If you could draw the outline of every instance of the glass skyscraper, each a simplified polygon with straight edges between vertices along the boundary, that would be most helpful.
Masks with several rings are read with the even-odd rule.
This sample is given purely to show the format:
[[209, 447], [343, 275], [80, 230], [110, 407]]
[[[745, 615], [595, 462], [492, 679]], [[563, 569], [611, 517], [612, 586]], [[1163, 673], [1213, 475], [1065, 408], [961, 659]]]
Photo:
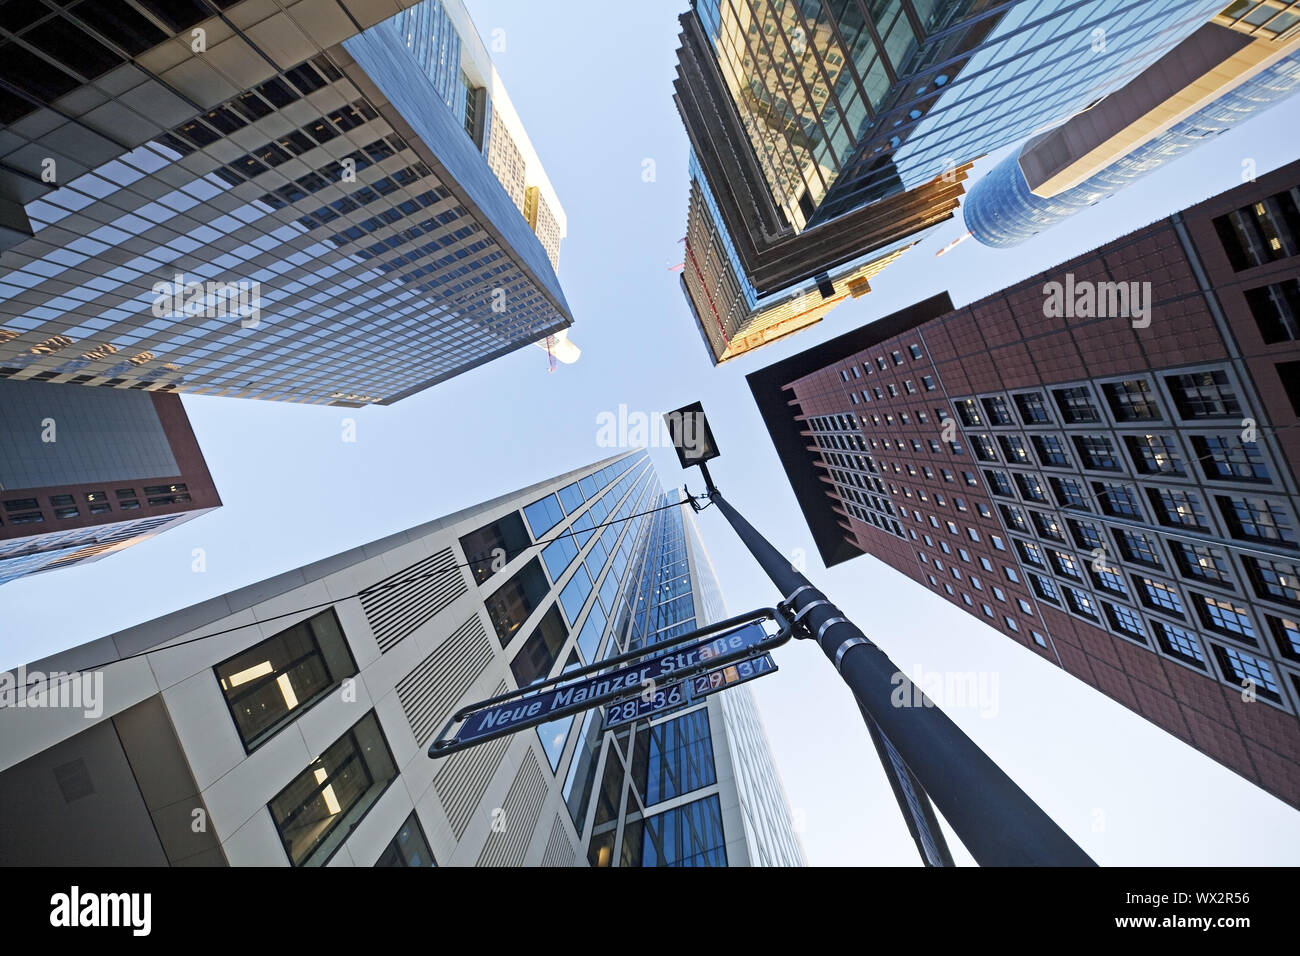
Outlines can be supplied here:
[[[1220, 9], [1220, 0], [1083, 0], [1065, 4], [1050, 0], [955, 0], [814, 0], [799, 4], [769, 0], [696, 0], [682, 24], [675, 98], [693, 149], [692, 224], [700, 179], [715, 202], [717, 245], [733, 253], [742, 273], [741, 291], [766, 296], [804, 295], [824, 313], [842, 294], [831, 274], [869, 262], [883, 269], [887, 257], [955, 214], [968, 164], [988, 153], [1067, 119], [1117, 89], [1206, 22]], [[733, 329], [726, 318], [731, 302], [717, 303], [716, 281], [702, 269], [685, 291], [716, 361], [742, 350], [731, 339], [752, 336], [752, 348], [778, 337], [750, 316]], [[777, 323], [789, 333], [814, 321], [806, 309]], [[687, 228], [700, 247], [704, 232]], [[683, 270], [689, 280], [693, 267], [689, 253]]]
[[[0, 238], [0, 378], [341, 405], [388, 404], [570, 326], [571, 314], [554, 272], [564, 215], [459, 0], [427, 0], [386, 21], [340, 24], [335, 7], [307, 0], [292, 15], [246, 0], [222, 3], [223, 16], [204, 18], [202, 7], [148, 2], [115, 16], [84, 3], [73, 7], [38, 1], [7, 10], [0, 42], [0, 76], [11, 84], [0, 98], [0, 176], [5, 184]], [[518, 145], [525, 184], [541, 189], [537, 232], [489, 163], [488, 112]], [[49, 38], [80, 30], [79, 57]]]
[[[17, 672], [26, 705], [7, 698], [0, 710], [0, 804], [21, 827], [0, 828], [0, 862], [207, 865], [800, 865], [803, 857], [750, 691], [741, 685], [653, 717], [607, 729], [602, 707], [433, 760], [426, 748], [453, 712], [467, 704], [703, 626], [725, 614], [717, 582], [690, 515], [675, 494], [665, 494], [645, 451], [622, 454], [55, 656]], [[99, 713], [34, 705], [52, 671], [101, 679], [110, 690]], [[198, 810], [210, 824], [200, 832], [189, 825]]]
[[1300, 37], [1289, 27], [1300, 21], [1300, 14], [1283, 11], [1276, 6], [1258, 5], [1281, 29], [1273, 30], [1229, 18], [1227, 12], [1244, 5], [1236, 3], [1105, 102], [1047, 134], [1031, 139], [1018, 151], [1000, 162], [975, 184], [961, 210], [968, 229], [979, 242], [997, 248], [1010, 248], [1112, 195], [1218, 135], [1260, 114], [1293, 94], [1300, 85]]

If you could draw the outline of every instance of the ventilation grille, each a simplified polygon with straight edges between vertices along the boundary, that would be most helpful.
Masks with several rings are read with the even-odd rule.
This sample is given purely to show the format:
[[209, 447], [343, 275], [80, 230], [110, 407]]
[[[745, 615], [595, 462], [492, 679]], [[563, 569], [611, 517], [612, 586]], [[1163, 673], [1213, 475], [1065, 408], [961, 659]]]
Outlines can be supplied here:
[[396, 685], [397, 694], [416, 740], [423, 744], [432, 736], [492, 660], [492, 648], [480, 617], [476, 614], [457, 629], [405, 677]]
[[533, 750], [529, 748], [502, 806], [503, 813], [495, 816], [502, 822], [491, 831], [476, 866], [521, 866], [540, 816], [547, 790], [545, 778]]
[[[503, 757], [510, 740], [508, 736], [473, 747], [443, 759], [443, 765], [434, 778], [433, 784], [457, 840], [462, 838], [474, 811], [482, 799]], [[489, 696], [496, 696], [506, 692], [504, 681]]]
[[439, 612], [447, 607], [468, 590], [462, 570], [457, 567], [452, 550], [448, 548], [382, 580], [362, 594], [361, 603], [382, 652], [386, 652]]
[[557, 813], [541, 863], [545, 867], [573, 867], [576, 863], [576, 852], [569, 840], [568, 836], [561, 817]]

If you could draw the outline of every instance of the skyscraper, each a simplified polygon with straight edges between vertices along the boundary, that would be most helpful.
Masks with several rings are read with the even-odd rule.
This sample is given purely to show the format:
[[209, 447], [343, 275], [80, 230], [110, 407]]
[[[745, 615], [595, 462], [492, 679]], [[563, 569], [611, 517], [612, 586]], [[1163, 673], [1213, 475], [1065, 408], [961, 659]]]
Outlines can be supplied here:
[[47, 383], [0, 380], [0, 585], [28, 574], [89, 563], [218, 508], [221, 502], [178, 395], [122, 390], [103, 393]]
[[632, 451], [71, 650], [0, 679], [0, 804], [19, 826], [0, 827], [0, 862], [276, 865], [797, 865], [803, 860], [752, 697], [741, 685], [661, 716], [607, 730], [599, 708], [432, 761], [426, 748], [448, 717], [463, 705], [699, 627], [724, 613], [717, 584], [690, 514], [662, 488], [645, 453]]
[[[7, 9], [0, 59], [0, 176], [4, 227], [0, 238], [0, 377], [342, 405], [387, 404], [566, 328], [572, 318], [553, 269], [564, 228], [563, 212], [460, 0], [425, 0], [397, 14], [350, 0], [305, 0], [292, 7], [241, 0], [219, 3], [220, 16], [200, 4], [145, 3], [109, 10], [88, 3], [72, 6], [38, 1]], [[524, 196], [490, 163], [495, 139], [512, 141], [514, 177], [537, 192], [536, 234], [525, 215]]]
[[[1234, 3], [1122, 88], [1048, 132], [1035, 136], [980, 179], [963, 202], [962, 215], [972, 235], [981, 243], [1000, 248], [1013, 247], [1066, 218], [1093, 205], [1225, 131], [1265, 111], [1300, 89], [1300, 32], [1293, 28], [1300, 20], [1300, 3]], [[1242, 177], [1252, 176], [1251, 160], [1244, 160]]]
[[1065, 5], [1044, 0], [868, 3], [852, 0], [804, 5], [754, 0], [697, 0], [683, 17], [675, 100], [693, 150], [693, 181], [687, 252], [699, 259], [708, 234], [701, 221], [697, 191], [711, 196], [716, 241], [734, 262], [740, 290], [750, 298], [802, 296], [803, 307], [772, 322], [752, 300], [740, 322], [728, 323], [731, 303], [716, 304], [718, 280], [686, 259], [683, 284], [715, 362], [814, 322], [844, 296], [832, 273], [865, 268], [873, 273], [956, 211], [967, 166], [979, 157], [1071, 116], [1127, 81], [1218, 12], [1219, 2], [1092, 0]]
[[1300, 450], [1300, 290], [1295, 277], [1300, 245], [1300, 162], [1229, 191], [975, 303], [956, 309], [943, 294], [750, 375], [750, 386], [826, 564], [869, 553], [1290, 804], [1300, 806], [1300, 525], [1297, 520]]

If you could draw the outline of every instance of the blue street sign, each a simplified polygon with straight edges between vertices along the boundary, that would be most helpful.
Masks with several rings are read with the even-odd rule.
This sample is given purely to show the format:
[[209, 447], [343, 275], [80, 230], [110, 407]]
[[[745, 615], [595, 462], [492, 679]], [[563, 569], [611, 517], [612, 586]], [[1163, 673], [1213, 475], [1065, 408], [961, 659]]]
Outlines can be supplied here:
[[688, 700], [685, 682], [676, 682], [665, 687], [654, 690], [653, 694], [645, 691], [629, 699], [617, 702], [608, 706], [605, 712], [605, 725], [606, 729], [618, 726], [684, 705]]
[[681, 706], [697, 702], [710, 694], [778, 670], [770, 654], [763, 655], [737, 662], [655, 690], [652, 695], [646, 690], [634, 697], [616, 702], [606, 707], [604, 724], [607, 729], [666, 712]]
[[611, 695], [639, 696], [647, 686], [673, 683], [676, 677], [713, 659], [740, 652], [768, 640], [771, 636], [756, 621], [724, 634], [675, 649], [645, 661], [533, 695], [503, 702], [473, 713], [466, 718], [455, 738], [455, 743], [466, 743], [504, 730], [521, 729], [548, 721], [556, 710], [589, 701], [593, 707]]

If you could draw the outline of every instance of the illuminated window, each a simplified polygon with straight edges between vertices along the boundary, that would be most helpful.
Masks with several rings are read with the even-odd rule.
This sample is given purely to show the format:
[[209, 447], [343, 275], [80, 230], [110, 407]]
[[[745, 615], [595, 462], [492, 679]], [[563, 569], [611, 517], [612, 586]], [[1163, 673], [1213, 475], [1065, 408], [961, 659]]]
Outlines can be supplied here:
[[295, 625], [217, 665], [214, 670], [244, 746], [251, 753], [301, 713], [326, 696], [346, 678], [356, 674], [357, 668], [348, 647], [335, 612], [332, 608]]

